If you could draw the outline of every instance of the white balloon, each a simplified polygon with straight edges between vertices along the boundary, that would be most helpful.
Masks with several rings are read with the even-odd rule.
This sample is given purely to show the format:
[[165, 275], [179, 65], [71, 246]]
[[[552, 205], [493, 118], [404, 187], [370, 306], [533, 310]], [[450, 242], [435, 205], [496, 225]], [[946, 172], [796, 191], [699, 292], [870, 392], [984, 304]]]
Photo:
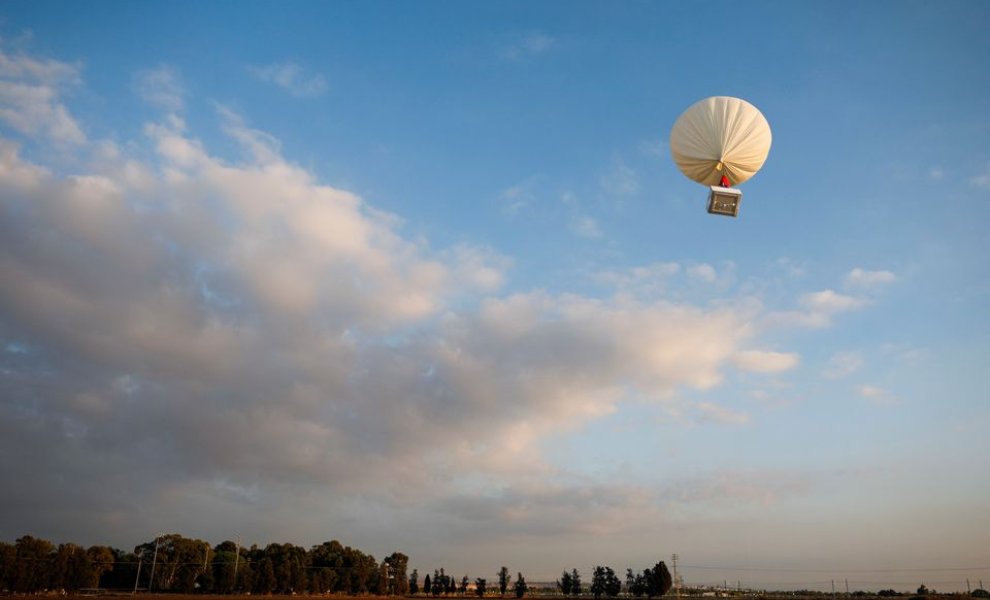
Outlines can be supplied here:
[[689, 178], [704, 185], [719, 185], [724, 174], [732, 185], [741, 184], [753, 176], [764, 165], [773, 139], [768, 122], [759, 110], [751, 104], [738, 98], [722, 96], [716, 96], [699, 101], [682, 113], [673, 126], [670, 137], [671, 154], [679, 169]]

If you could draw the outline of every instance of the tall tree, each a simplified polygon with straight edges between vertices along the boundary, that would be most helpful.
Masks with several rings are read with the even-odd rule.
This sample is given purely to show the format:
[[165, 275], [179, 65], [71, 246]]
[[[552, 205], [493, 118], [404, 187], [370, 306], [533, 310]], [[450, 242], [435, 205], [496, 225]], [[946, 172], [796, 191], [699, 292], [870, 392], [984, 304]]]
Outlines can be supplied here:
[[441, 573], [442, 569], [439, 571], [435, 570], [431, 585], [431, 592], [434, 597], [438, 597], [442, 593], [445, 588], [444, 582]]
[[557, 586], [563, 595], [567, 596], [571, 595], [572, 581], [572, 577], [570, 573], [563, 570], [561, 578], [557, 582]]
[[506, 566], [502, 566], [497, 574], [499, 583], [500, 596], [504, 597], [506, 591], [509, 585], [511, 577], [508, 570]]
[[415, 568], [409, 578], [409, 593], [413, 595], [417, 595], [419, 591], [418, 576], [418, 570]]
[[272, 559], [268, 557], [264, 557], [257, 564], [257, 575], [254, 584], [254, 589], [256, 593], [265, 594], [270, 594], [275, 590], [277, 583], [274, 567]]
[[7, 590], [14, 590], [14, 579], [16, 559], [16, 547], [12, 544], [4, 542], [0, 542], [0, 589]]
[[579, 572], [576, 568], [572, 569], [571, 580], [571, 592], [573, 596], [579, 596], [583, 593], [582, 587], [582, 583]]
[[423, 590], [426, 595], [432, 594], [432, 581], [430, 575], [427, 573], [424, 580]]
[[605, 567], [605, 579], [604, 586], [605, 595], [611, 598], [617, 597], [621, 591], [621, 581], [611, 567]]
[[651, 569], [646, 569], [643, 574], [646, 594], [649, 598], [662, 596], [668, 592], [672, 584], [671, 576], [664, 562], [660, 561]]
[[84, 548], [71, 543], [63, 543], [58, 546], [53, 559], [49, 576], [49, 585], [54, 589], [74, 593], [83, 588], [90, 587], [93, 577], [92, 563]]
[[593, 575], [590, 590], [596, 600], [600, 598], [605, 591], [605, 572], [604, 568], [600, 566], [596, 566], [593, 571]]
[[514, 586], [515, 598], [522, 598], [528, 590], [528, 587], [523, 576], [521, 572], [517, 572], [517, 576], [516, 581]]
[[459, 590], [459, 593], [463, 596], [467, 594], [469, 583], [469, 579], [466, 573], [462, 578]]
[[476, 595], [480, 598], [484, 597], [487, 591], [487, 582], [485, 578], [476, 578]]
[[101, 581], [103, 574], [112, 571], [115, 561], [115, 556], [111, 547], [94, 545], [88, 548], [86, 552], [90, 560], [91, 568], [91, 579], [84, 587], [93, 588], [97, 588], [101, 587]]
[[408, 556], [399, 552], [393, 552], [384, 561], [389, 565], [390, 577], [392, 582], [390, 593], [400, 596], [405, 596], [409, 590], [409, 582], [407, 578]]
[[23, 536], [15, 541], [15, 560], [12, 590], [21, 593], [34, 593], [42, 591], [49, 587], [50, 577], [49, 561], [53, 558], [55, 547], [51, 542], [29, 536]]

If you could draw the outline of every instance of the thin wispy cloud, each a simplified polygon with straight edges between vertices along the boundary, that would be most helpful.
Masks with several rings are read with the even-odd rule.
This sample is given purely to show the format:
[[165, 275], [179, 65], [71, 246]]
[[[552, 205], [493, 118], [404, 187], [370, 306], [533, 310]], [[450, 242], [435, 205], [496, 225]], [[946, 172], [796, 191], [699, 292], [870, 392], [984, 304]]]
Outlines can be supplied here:
[[778, 373], [795, 368], [800, 362], [799, 356], [794, 353], [754, 350], [748, 350], [738, 354], [734, 359], [736, 366], [743, 370], [760, 373]]
[[840, 352], [832, 355], [829, 359], [826, 367], [823, 372], [823, 376], [830, 379], [839, 379], [847, 377], [855, 373], [861, 369], [864, 363], [862, 356], [857, 352]]
[[874, 289], [894, 283], [897, 279], [895, 274], [886, 270], [866, 270], [858, 267], [851, 270], [846, 276], [844, 280], [845, 286], [849, 288]]
[[857, 386], [856, 391], [859, 396], [878, 406], [892, 406], [898, 403], [897, 397], [887, 390], [881, 387], [873, 385], [864, 384]]
[[538, 175], [534, 175], [516, 183], [506, 188], [499, 193], [499, 201], [503, 214], [510, 216], [514, 216], [522, 212], [533, 208], [537, 200], [537, 189], [540, 177]]
[[316, 98], [325, 94], [329, 89], [329, 85], [325, 76], [320, 73], [311, 73], [295, 62], [288, 61], [284, 62], [266, 65], [248, 67], [248, 72], [260, 81], [277, 86], [297, 98]]
[[601, 238], [603, 234], [597, 221], [593, 218], [589, 216], [583, 216], [572, 219], [570, 226], [572, 231], [579, 237], [590, 239], [596, 239]]
[[620, 158], [616, 158], [607, 172], [599, 178], [599, 183], [601, 190], [609, 196], [618, 197], [632, 196], [638, 193], [640, 189], [640, 184], [638, 176], [635, 170], [629, 166]]
[[706, 283], [714, 283], [718, 278], [715, 268], [709, 264], [705, 263], [690, 265], [687, 269], [687, 274], [693, 278]]
[[517, 61], [538, 56], [547, 53], [557, 46], [559, 40], [539, 30], [522, 34], [513, 35], [498, 48], [498, 55], [501, 59], [509, 61]]
[[747, 413], [735, 411], [722, 406], [707, 402], [702, 402], [697, 404], [698, 416], [698, 420], [704, 422], [731, 425], [745, 425], [749, 423], [751, 419]]
[[990, 166], [987, 166], [979, 173], [969, 178], [968, 181], [971, 186], [984, 190], [990, 190]]
[[802, 327], [814, 329], [824, 328], [832, 325], [835, 317], [843, 313], [859, 310], [869, 306], [870, 300], [862, 297], [839, 293], [831, 289], [820, 290], [820, 291], [801, 294], [797, 300], [800, 310], [785, 310], [769, 313], [764, 320], [765, 325], [771, 327]]
[[134, 78], [134, 87], [139, 96], [147, 102], [167, 112], [176, 113], [183, 110], [185, 92], [178, 69], [169, 65], [161, 65], [155, 68], [138, 71]]

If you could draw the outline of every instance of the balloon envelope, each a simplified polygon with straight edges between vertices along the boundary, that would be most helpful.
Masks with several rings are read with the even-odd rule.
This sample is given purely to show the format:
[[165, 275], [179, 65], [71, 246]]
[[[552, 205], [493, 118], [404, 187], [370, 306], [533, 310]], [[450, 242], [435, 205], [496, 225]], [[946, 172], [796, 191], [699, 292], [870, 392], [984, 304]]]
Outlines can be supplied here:
[[689, 178], [704, 185], [719, 185], [722, 176], [727, 175], [731, 185], [737, 185], [749, 179], [763, 166], [771, 146], [772, 136], [768, 122], [758, 109], [746, 101], [734, 97], [718, 96], [699, 101], [682, 113], [673, 126], [670, 137], [670, 147], [672, 156], [679, 169]]

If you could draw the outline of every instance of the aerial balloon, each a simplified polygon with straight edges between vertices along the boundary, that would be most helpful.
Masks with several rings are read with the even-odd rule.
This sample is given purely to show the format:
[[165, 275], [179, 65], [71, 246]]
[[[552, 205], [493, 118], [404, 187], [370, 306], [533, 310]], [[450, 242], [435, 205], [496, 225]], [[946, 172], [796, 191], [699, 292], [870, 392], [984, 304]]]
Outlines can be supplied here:
[[767, 120], [756, 107], [742, 99], [724, 96], [717, 96], [701, 100], [684, 111], [675, 122], [670, 135], [670, 152], [679, 169], [689, 178], [703, 185], [710, 186], [709, 212], [736, 216], [742, 193], [731, 187], [749, 180], [765, 163], [773, 139]]

